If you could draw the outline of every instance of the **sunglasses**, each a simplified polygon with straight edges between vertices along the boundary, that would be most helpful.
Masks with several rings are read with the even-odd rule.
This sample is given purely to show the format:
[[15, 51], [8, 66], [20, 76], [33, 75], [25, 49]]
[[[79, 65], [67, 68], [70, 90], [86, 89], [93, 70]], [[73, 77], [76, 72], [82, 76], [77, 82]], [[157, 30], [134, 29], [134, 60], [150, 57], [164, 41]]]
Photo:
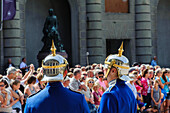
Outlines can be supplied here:
[[99, 78], [103, 78], [103, 76], [99, 76]]
[[89, 81], [88, 83], [95, 83], [93, 81]]
[[0, 85], [0, 87], [4, 87], [4, 85]]

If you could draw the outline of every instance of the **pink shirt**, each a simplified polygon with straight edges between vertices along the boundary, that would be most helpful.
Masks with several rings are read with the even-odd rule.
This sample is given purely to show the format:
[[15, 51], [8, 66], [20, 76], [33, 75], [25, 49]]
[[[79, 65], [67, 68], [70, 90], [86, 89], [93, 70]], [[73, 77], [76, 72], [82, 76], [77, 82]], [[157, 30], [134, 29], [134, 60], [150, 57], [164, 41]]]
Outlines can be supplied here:
[[145, 96], [147, 96], [148, 86], [147, 80], [143, 77], [142, 76], [141, 83], [143, 85], [143, 89], [141, 90], [141, 94]]
[[[99, 80], [98, 80], [101, 87], [103, 87], [106, 91], [106, 86], [103, 80], [102, 82]], [[99, 91], [102, 96], [104, 92], [103, 92], [101, 88], [99, 88], [99, 90], [97, 91]]]

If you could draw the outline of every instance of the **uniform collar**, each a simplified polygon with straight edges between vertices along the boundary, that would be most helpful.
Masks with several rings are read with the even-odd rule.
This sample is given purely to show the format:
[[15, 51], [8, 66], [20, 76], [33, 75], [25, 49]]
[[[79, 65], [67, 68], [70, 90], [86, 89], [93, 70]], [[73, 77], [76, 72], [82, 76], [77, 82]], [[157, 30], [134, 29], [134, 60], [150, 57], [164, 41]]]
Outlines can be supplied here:
[[117, 79], [115, 79], [109, 82], [109, 88], [105, 91], [109, 91], [109, 93], [116, 84], [117, 83]]
[[48, 81], [47, 86], [56, 87], [62, 87], [64, 86], [60, 83], [62, 82], [49, 82]]
[[115, 79], [109, 82], [109, 87], [115, 85], [117, 80], [118, 79]]

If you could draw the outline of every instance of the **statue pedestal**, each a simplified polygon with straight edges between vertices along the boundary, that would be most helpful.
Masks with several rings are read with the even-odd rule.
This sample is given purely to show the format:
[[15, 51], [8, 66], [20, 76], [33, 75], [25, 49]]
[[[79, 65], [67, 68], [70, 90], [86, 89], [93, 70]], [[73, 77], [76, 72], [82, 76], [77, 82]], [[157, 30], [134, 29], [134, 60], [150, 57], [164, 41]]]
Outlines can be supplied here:
[[39, 52], [37, 56], [39, 67], [43, 66], [42, 65], [42, 60], [47, 56], [51, 53], [50, 52], [40, 51]]
[[[47, 56], [51, 53], [50, 52], [44, 51], [39, 51], [38, 55], [37, 56], [39, 67], [43, 66], [42, 65], [42, 60]], [[68, 58], [68, 54], [65, 52], [58, 52], [55, 54], [58, 54], [62, 56], [67, 59]]]

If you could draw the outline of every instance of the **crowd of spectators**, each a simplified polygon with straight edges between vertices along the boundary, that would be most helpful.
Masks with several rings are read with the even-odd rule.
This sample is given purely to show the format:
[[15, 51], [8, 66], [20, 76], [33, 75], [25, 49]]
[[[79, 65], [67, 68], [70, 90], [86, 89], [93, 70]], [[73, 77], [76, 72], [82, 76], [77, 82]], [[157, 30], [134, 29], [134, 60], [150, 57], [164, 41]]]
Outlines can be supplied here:
[[[147, 64], [140, 64], [136, 63], [130, 68], [128, 77], [129, 76], [132, 80], [127, 82], [126, 83], [132, 91], [137, 101], [137, 105], [138, 112], [149, 112], [162, 113], [160, 112], [168, 113], [170, 104], [170, 68], [162, 68], [158, 65], [154, 66]], [[29, 96], [38, 92], [44, 89], [46, 85], [46, 81], [41, 81], [43, 78], [43, 69], [39, 67], [36, 71], [32, 63], [28, 68], [23, 58], [22, 66], [20, 66], [20, 69], [17, 69], [11, 65], [7, 68], [5, 75], [0, 75], [0, 112], [18, 113], [22, 113], [24, 109], [25, 102]], [[75, 67], [68, 69], [68, 73], [64, 76], [63, 83], [63, 87], [67, 88], [74, 91], [84, 94], [85, 98], [87, 102], [91, 113], [97, 113], [97, 109], [98, 109], [100, 105], [100, 101], [103, 94], [108, 88], [109, 86], [106, 78], [104, 78], [105, 71], [104, 69], [104, 65], [95, 63], [87, 66], [76, 65]]]

